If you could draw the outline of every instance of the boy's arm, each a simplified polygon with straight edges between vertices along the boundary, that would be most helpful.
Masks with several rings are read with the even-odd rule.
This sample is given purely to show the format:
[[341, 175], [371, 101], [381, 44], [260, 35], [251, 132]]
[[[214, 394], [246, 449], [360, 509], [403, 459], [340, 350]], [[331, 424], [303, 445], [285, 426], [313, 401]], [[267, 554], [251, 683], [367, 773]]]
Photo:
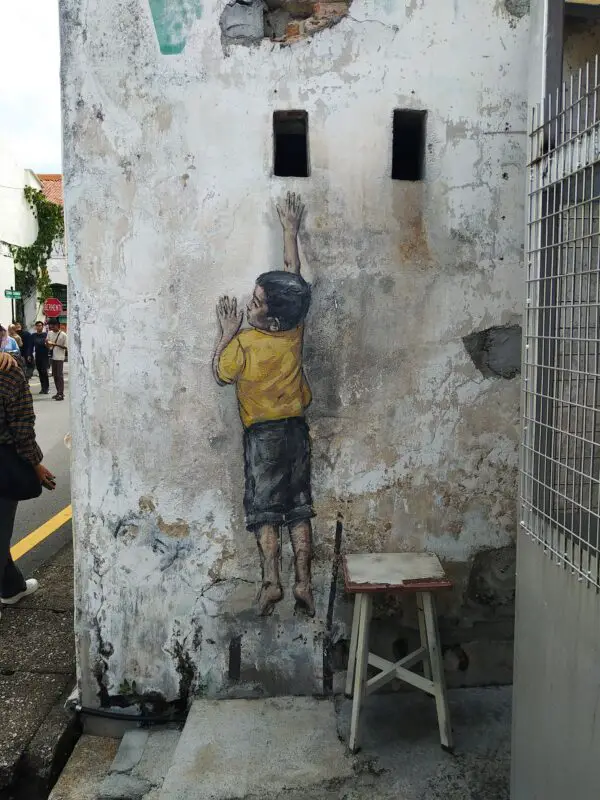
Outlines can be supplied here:
[[302, 203], [300, 195], [288, 192], [285, 200], [282, 205], [277, 205], [277, 211], [283, 228], [284, 244], [284, 270], [299, 274], [301, 266], [299, 257], [297, 237], [305, 207]]
[[220, 357], [224, 350], [237, 334], [241, 325], [243, 316], [243, 312], [237, 310], [237, 299], [225, 296], [219, 299], [217, 306], [217, 317], [220, 329], [220, 336], [213, 355], [212, 363], [213, 375], [218, 385], [222, 386], [227, 384], [219, 376], [218, 369]]

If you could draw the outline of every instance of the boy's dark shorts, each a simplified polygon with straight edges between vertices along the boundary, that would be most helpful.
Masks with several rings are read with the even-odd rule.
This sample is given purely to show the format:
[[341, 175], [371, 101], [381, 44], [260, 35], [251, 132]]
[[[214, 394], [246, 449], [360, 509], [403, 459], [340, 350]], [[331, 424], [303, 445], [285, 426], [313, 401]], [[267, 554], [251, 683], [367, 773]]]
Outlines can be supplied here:
[[310, 461], [311, 451], [308, 425], [302, 416], [256, 423], [245, 430], [244, 437], [245, 492], [244, 501], [247, 529], [252, 530], [264, 524], [289, 525], [302, 520], [307, 520], [315, 516], [312, 504], [310, 473]]

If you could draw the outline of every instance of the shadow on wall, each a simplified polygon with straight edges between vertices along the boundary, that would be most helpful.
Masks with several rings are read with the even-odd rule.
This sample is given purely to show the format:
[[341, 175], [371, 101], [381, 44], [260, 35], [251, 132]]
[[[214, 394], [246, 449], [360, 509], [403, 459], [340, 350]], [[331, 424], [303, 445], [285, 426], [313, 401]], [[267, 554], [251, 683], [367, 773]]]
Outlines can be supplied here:
[[495, 377], [509, 379], [516, 377], [521, 372], [521, 358], [522, 332], [521, 325], [496, 326], [480, 331], [472, 333], [463, 338], [464, 345], [474, 364], [484, 377]]

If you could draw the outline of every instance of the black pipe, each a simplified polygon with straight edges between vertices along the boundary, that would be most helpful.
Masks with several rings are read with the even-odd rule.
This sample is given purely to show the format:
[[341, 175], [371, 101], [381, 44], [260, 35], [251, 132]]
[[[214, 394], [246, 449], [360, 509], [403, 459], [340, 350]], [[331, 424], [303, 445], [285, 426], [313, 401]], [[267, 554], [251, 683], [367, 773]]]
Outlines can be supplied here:
[[325, 696], [330, 696], [333, 691], [332, 637], [333, 619], [337, 587], [343, 531], [342, 514], [338, 513], [337, 517], [335, 534], [334, 549], [329, 597], [326, 619], [326, 625], [323, 648], [323, 691]]
[[127, 722], [136, 722], [149, 725], [175, 723], [185, 722], [186, 715], [182, 714], [142, 715], [127, 713], [122, 713], [105, 709], [86, 707], [76, 703], [75, 708], [75, 713], [95, 717], [116, 720]]

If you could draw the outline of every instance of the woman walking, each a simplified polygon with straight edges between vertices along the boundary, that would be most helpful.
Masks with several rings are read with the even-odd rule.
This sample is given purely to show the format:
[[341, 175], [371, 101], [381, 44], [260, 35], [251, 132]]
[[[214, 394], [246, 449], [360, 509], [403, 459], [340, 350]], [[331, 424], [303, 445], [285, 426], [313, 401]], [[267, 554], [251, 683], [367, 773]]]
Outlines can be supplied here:
[[42, 486], [50, 490], [55, 488], [55, 478], [42, 463], [42, 453], [35, 439], [35, 417], [32, 398], [26, 378], [15, 359], [7, 353], [0, 352], [0, 605], [13, 605], [26, 596], [36, 591], [39, 585], [33, 578], [26, 581], [10, 555], [10, 546], [19, 499], [38, 496]]

